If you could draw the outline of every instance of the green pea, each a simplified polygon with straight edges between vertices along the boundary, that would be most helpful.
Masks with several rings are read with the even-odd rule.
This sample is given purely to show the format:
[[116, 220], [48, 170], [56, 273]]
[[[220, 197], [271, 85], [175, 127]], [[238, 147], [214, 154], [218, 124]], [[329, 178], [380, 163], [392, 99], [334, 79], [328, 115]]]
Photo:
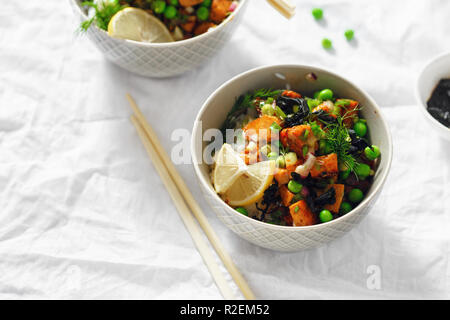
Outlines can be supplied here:
[[326, 38], [325, 37], [322, 41], [322, 45], [324, 49], [328, 49], [327, 50], [332, 48], [332, 41], [330, 39]]
[[276, 164], [278, 168], [285, 168], [286, 164], [284, 156], [279, 156], [276, 160]]
[[169, 0], [170, 5], [175, 6], [175, 7], [178, 6], [179, 3], [178, 0]]
[[202, 6], [209, 7], [211, 6], [212, 2], [212, 0], [204, 0], [202, 4]]
[[290, 182], [289, 180], [288, 187], [289, 191], [296, 194], [301, 192], [303, 187], [301, 184], [293, 180], [291, 180]]
[[355, 188], [349, 192], [348, 197], [351, 202], [356, 204], [361, 202], [362, 201], [364, 196], [363, 192], [359, 189]]
[[325, 223], [330, 221], [333, 220], [333, 216], [331, 212], [328, 210], [322, 210], [319, 215], [321, 222]]
[[347, 29], [349, 30], [346, 30], [344, 34], [347, 40], [350, 41], [354, 38], [354, 31], [351, 29]]
[[346, 214], [348, 213], [353, 209], [351, 204], [348, 202], [342, 202], [339, 212], [341, 214]]
[[318, 98], [321, 100], [326, 101], [324, 100], [329, 100], [333, 99], [334, 94], [332, 90], [328, 89], [323, 89], [325, 90], [320, 91]]
[[318, 99], [320, 92], [321, 91], [316, 91], [313, 95], [314, 99]]
[[248, 212], [247, 209], [243, 208], [244, 207], [238, 207], [240, 208], [236, 208], [235, 210], [240, 213], [246, 216], [248, 216]]
[[358, 136], [363, 137], [367, 134], [368, 129], [366, 124], [362, 121], [357, 121], [354, 125], [353, 129]]
[[367, 158], [367, 159], [372, 161], [378, 158], [381, 154], [380, 149], [375, 145], [370, 146], [372, 147], [366, 147], [364, 151], [365, 155]]
[[316, 20], [319, 20], [323, 18], [323, 10], [319, 8], [315, 8], [312, 10], [312, 14]]
[[355, 172], [359, 178], [359, 179], [364, 180], [370, 175], [371, 170], [370, 166], [366, 164], [360, 163], [355, 168]]
[[164, 16], [168, 19], [173, 19], [175, 18], [177, 14], [177, 10], [176, 7], [172, 6], [167, 6], [165, 10], [164, 11]]
[[167, 2], [158, 0], [158, 1], [153, 2], [152, 7], [155, 13], [158, 14], [162, 14], [166, 8], [166, 3]]
[[202, 6], [197, 9], [197, 16], [199, 20], [204, 21], [208, 20], [210, 13], [208, 8], [204, 6]]

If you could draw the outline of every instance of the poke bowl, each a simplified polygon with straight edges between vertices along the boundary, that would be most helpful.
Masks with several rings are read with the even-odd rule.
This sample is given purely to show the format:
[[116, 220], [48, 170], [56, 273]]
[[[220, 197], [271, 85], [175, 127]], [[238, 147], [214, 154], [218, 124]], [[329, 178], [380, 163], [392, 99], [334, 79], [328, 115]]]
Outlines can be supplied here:
[[[193, 37], [178, 41], [157, 43], [137, 41], [112, 37], [104, 30], [93, 24], [86, 30], [87, 36], [109, 61], [129, 71], [143, 76], [161, 78], [176, 76], [196, 68], [204, 64], [211, 58], [220, 51], [230, 38], [241, 20], [247, 4], [247, 0], [238, 0], [237, 5], [229, 12], [223, 21], [203, 33]], [[83, 0], [71, 0], [72, 7], [80, 22], [89, 21], [88, 12], [88, 8], [82, 5]], [[224, 1], [232, 2], [228, 0], [220, 0]]]
[[[388, 126], [378, 106], [370, 96], [351, 82], [332, 72], [316, 67], [300, 65], [275, 65], [250, 70], [226, 82], [209, 97], [200, 110], [194, 124], [191, 146], [193, 164], [202, 192], [219, 219], [236, 234], [254, 244], [269, 249], [287, 252], [313, 248], [330, 242], [346, 234], [365, 217], [378, 199], [389, 172], [392, 159], [392, 140]], [[259, 135], [254, 135], [248, 128], [261, 128]], [[229, 139], [229, 128], [239, 133]], [[220, 132], [225, 135], [212, 138], [214, 132]], [[243, 113], [239, 111], [243, 104], [248, 111]], [[274, 146], [278, 146], [274, 155]]]

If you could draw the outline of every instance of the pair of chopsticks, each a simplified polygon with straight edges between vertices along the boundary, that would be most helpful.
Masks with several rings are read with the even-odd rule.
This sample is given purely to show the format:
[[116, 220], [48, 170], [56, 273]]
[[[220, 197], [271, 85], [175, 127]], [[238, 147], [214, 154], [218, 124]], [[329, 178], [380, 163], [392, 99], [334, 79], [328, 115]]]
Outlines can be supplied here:
[[230, 256], [225, 250], [219, 239], [206, 218], [206, 217], [187, 186], [176, 169], [170, 158], [161, 144], [155, 132], [147, 121], [133, 98], [128, 93], [126, 97], [134, 113], [130, 118], [137, 131], [147, 152], [172, 199], [180, 215], [198, 250], [211, 274], [219, 289], [225, 299], [236, 299], [219, 266], [199, 227], [200, 226], [207, 237], [219, 257], [246, 299], [251, 300], [256, 298], [247, 283], [233, 262]]
[[288, 19], [292, 18], [295, 14], [296, 7], [292, 2], [292, 0], [267, 0], [276, 10]]

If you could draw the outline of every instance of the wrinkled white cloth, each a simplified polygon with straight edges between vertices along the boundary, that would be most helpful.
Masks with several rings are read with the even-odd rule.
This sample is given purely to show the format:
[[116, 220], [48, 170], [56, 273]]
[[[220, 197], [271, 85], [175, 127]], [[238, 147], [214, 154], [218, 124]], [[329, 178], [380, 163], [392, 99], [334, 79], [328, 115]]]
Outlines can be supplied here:
[[[450, 226], [450, 145], [428, 128], [417, 108], [414, 93], [415, 79], [423, 64], [434, 56], [450, 49], [449, 1], [297, 0], [297, 15], [288, 22], [263, 0], [251, 0], [243, 23], [224, 50], [201, 68], [177, 78], [158, 80], [136, 76], [106, 61], [87, 38], [76, 34], [77, 23], [67, 1], [6, 1], [0, 14], [0, 298], [135, 299], [222, 299], [129, 120], [130, 111], [124, 95], [128, 91], [135, 97], [169, 152], [176, 143], [170, 137], [177, 127], [191, 130], [196, 113], [209, 94], [228, 79], [251, 68], [268, 64], [291, 63], [311, 64], [333, 69], [368, 91], [381, 106], [392, 130], [395, 150], [392, 170], [381, 197], [367, 218], [343, 238], [318, 249], [291, 254], [267, 251], [242, 240], [224, 226], [209, 208], [199, 191], [193, 169], [189, 164], [178, 167], [230, 254], [259, 299], [389, 299], [450, 298], [449, 230]], [[324, 9], [325, 20], [317, 24], [311, 16], [311, 9], [318, 6]], [[320, 47], [323, 36], [333, 40], [334, 50], [327, 52]], [[348, 44], [343, 34], [348, 27], [355, 30], [356, 39]]]

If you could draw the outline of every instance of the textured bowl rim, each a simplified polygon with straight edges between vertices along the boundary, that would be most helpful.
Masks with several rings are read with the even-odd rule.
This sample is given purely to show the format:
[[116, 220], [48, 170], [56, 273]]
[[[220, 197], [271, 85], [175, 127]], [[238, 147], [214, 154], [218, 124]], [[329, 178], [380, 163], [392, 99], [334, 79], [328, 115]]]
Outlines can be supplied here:
[[[294, 64], [282, 64], [280, 65], [269, 65], [255, 68], [242, 73], [234, 77], [223, 84], [212, 93], [201, 107], [195, 119], [191, 140], [191, 155], [195, 172], [199, 181], [207, 192], [221, 202], [225, 208], [237, 216], [257, 225], [266, 228], [283, 231], [317, 230], [341, 223], [349, 219], [354, 215], [362, 211], [379, 193], [384, 185], [391, 168], [393, 153], [393, 143], [391, 133], [381, 109], [371, 96], [364, 90], [357, 86], [351, 81], [339, 75], [335, 72], [319, 67], [310, 65]], [[386, 169], [382, 175], [377, 178], [381, 180], [370, 196], [365, 198], [357, 207], [347, 214], [329, 222], [308, 226], [302, 226], [296, 227], [275, 225], [260, 221], [240, 214], [225, 203], [221, 197], [216, 193], [212, 191], [200, 172], [199, 164], [196, 153], [196, 142], [199, 123], [201, 117], [216, 95], [233, 82], [252, 73], [262, 72], [278, 68], [309, 68], [312, 72], [317, 71], [327, 73], [337, 78], [347, 82], [362, 93], [369, 102], [373, 105], [374, 109], [380, 117], [383, 126], [387, 134], [388, 150], [387, 154]]]
[[[450, 52], [445, 52], [447, 53], [440, 54], [428, 60], [424, 65], [418, 75], [416, 81], [415, 92], [415, 96], [418, 103], [417, 107], [418, 106], [422, 113], [428, 121], [430, 125], [436, 129], [438, 129], [441, 134], [447, 134], [450, 138], [450, 129], [444, 125], [435, 118], [428, 112], [426, 103], [423, 103], [420, 94], [420, 83], [423, 76], [430, 66], [442, 59], [450, 58]], [[433, 92], [433, 91], [428, 94], [430, 98]], [[450, 64], [449, 67], [450, 70]]]
[[[244, 6], [248, 0], [239, 0], [240, 4], [235, 11], [234, 11], [223, 21], [216, 27], [209, 31], [198, 36], [193, 37], [189, 39], [171, 42], [161, 43], [155, 43], [143, 42], [125, 39], [115, 38], [112, 39], [119, 41], [132, 44], [137, 46], [158, 48], [173, 47], [185, 45], [213, 35], [220, 30], [224, 28], [227, 24], [231, 22], [234, 18], [241, 10]], [[71, 0], [77, 9], [80, 15], [86, 19], [88, 19], [88, 17], [83, 11], [78, 0]], [[98, 31], [103, 32], [106, 36], [110, 37], [106, 31], [97, 27], [96, 24], [92, 26], [98, 30]]]

